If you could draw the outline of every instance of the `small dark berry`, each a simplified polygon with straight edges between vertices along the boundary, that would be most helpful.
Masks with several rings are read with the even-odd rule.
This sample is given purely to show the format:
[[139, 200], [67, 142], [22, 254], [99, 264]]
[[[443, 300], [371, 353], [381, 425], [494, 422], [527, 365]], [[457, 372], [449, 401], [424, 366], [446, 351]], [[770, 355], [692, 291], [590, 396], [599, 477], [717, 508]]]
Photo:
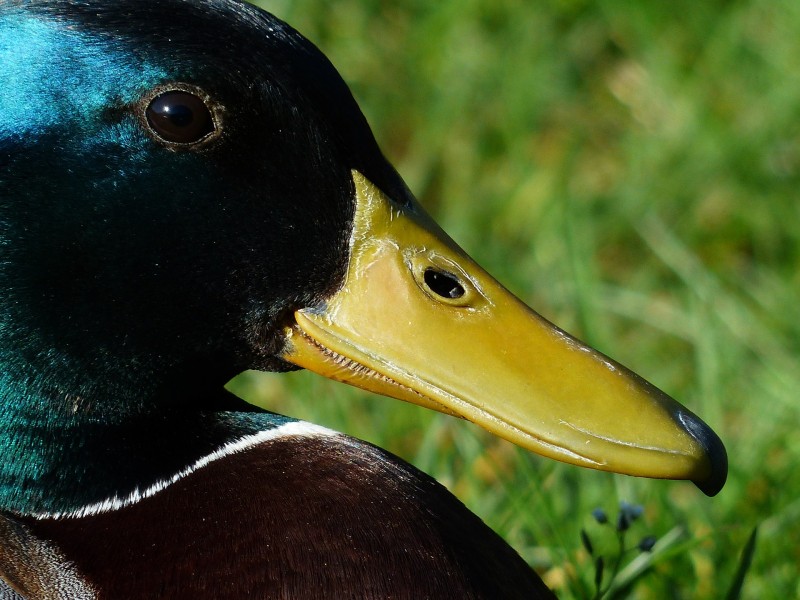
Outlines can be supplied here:
[[592, 510], [592, 515], [599, 524], [604, 524], [608, 522], [608, 518], [607, 515], [603, 509], [598, 507]]
[[625, 514], [629, 522], [632, 522], [639, 518], [643, 513], [643, 507], [640, 505], [631, 504], [627, 502], [623, 501], [620, 504], [620, 511]]
[[645, 552], [651, 552], [657, 540], [655, 536], [650, 535], [645, 537], [639, 542], [638, 547], [640, 551]]

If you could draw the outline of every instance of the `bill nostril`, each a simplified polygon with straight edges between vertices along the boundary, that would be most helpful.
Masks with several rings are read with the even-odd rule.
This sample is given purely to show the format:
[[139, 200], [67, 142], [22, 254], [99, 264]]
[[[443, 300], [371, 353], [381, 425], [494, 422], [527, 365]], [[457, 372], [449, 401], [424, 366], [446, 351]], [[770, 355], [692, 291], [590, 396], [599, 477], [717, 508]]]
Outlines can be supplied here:
[[431, 292], [441, 297], [448, 299], [458, 299], [464, 296], [466, 292], [463, 286], [456, 277], [450, 273], [431, 268], [427, 268], [424, 272], [424, 282]]

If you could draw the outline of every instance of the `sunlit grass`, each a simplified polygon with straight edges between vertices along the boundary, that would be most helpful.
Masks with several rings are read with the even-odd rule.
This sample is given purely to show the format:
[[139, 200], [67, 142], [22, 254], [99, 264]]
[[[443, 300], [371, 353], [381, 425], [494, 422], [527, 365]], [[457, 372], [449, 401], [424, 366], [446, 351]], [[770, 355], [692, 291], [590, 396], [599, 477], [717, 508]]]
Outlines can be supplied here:
[[292, 24], [323, 49], [351, 85], [384, 150], [424, 204], [474, 257], [538, 311], [659, 385], [703, 417], [726, 441], [731, 463], [730, 480], [720, 496], [708, 500], [690, 484], [642, 480], [577, 469], [535, 457], [462, 422], [393, 401], [365, 395], [306, 373], [242, 379], [246, 396], [276, 410], [342, 430], [392, 450], [439, 479], [514, 546], [564, 598], [591, 598], [593, 569], [578, 535], [596, 505], [613, 512], [621, 499], [644, 505], [646, 532], [674, 540], [625, 594], [634, 598], [720, 598], [730, 588], [742, 550], [754, 526], [761, 524], [752, 567], [745, 578], [743, 598], [800, 598], [800, 432], [800, 301], [800, 4], [785, 1], [636, 3], [617, 1], [454, 0], [387, 2], [372, 0], [265, 0], [261, 4]]

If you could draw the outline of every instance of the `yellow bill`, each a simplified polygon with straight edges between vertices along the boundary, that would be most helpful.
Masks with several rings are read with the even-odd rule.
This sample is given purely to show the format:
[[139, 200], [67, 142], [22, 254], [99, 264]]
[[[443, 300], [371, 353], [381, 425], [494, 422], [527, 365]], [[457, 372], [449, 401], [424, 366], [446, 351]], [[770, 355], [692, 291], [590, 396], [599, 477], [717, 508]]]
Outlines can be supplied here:
[[577, 465], [638, 476], [692, 480], [709, 496], [719, 492], [727, 476], [727, 457], [721, 441], [707, 425], [680, 404], [626, 368], [568, 335], [527, 307], [478, 266], [416, 205], [407, 208], [392, 201], [358, 172], [353, 172], [356, 191], [356, 211], [350, 243], [349, 266], [344, 284], [323, 306], [296, 311], [294, 324], [288, 327], [285, 360], [333, 379], [470, 420], [497, 435], [541, 455]]

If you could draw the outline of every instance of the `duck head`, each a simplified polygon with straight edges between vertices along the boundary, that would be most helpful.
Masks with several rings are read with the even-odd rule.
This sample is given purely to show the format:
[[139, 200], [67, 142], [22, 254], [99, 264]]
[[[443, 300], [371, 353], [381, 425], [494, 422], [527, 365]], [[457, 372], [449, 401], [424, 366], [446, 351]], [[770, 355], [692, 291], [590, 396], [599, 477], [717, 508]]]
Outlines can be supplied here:
[[34, 0], [0, 5], [0, 354], [5, 454], [20, 455], [22, 442], [11, 433], [35, 426], [49, 431], [67, 422], [86, 431], [166, 413], [186, 415], [235, 406], [216, 391], [245, 368], [275, 371], [304, 367], [352, 384], [470, 420], [532, 451], [574, 464], [640, 476], [689, 479], [713, 495], [725, 481], [726, 455], [719, 438], [695, 415], [621, 365], [582, 344], [532, 311], [477, 266], [424, 212], [379, 149], [347, 87], [325, 57], [303, 37], [276, 18], [249, 5], [229, 0], [115, 2]]

